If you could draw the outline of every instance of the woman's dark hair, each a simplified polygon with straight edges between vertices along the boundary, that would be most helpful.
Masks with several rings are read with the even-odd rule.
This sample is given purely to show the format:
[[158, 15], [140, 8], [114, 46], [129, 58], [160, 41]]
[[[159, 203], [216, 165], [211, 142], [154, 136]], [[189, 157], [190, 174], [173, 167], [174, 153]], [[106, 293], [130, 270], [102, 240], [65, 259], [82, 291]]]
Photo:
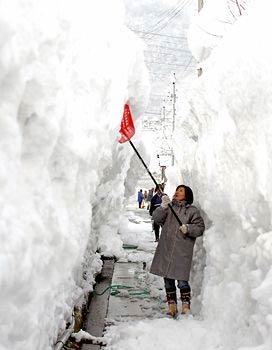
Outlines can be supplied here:
[[191, 188], [187, 186], [183, 185], [180, 185], [176, 188], [176, 192], [180, 187], [181, 189], [181, 187], [185, 189], [185, 197], [186, 201], [188, 204], [192, 204], [194, 199], [193, 194], [193, 192]]

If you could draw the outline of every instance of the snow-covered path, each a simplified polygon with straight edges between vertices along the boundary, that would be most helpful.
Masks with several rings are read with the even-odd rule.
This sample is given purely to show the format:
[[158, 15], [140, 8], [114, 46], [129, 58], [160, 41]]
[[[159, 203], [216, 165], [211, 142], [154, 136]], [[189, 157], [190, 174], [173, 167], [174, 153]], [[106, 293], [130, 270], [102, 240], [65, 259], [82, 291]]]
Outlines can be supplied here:
[[[148, 272], [156, 246], [154, 239], [154, 234], [151, 230], [151, 221], [146, 209], [137, 209], [132, 205], [127, 208], [120, 234], [124, 243], [139, 246], [133, 250], [127, 250], [126, 256], [115, 265], [123, 265], [115, 282], [119, 282], [118, 278], [129, 277], [130, 284], [133, 280], [137, 290], [148, 290], [151, 294], [138, 297], [129, 296], [128, 291], [123, 292], [118, 296], [111, 297], [108, 319], [108, 326], [104, 336], [107, 342], [106, 350], [156, 350], [160, 349], [175, 350], [251, 350], [257, 348], [252, 346], [252, 340], [245, 337], [238, 337], [234, 342], [233, 337], [226, 337], [225, 330], [221, 328], [220, 323], [231, 308], [227, 299], [221, 298], [222, 314], [217, 313], [214, 309], [214, 315], [220, 322], [211, 323], [209, 318], [205, 317], [202, 308], [207, 306], [199, 299], [198, 294], [192, 297], [192, 315], [186, 316], [180, 316], [175, 320], [166, 316], [167, 307], [162, 278], [153, 275]], [[194, 295], [195, 287], [195, 280], [200, 271], [192, 270], [190, 281], [191, 281]], [[268, 339], [266, 344], [258, 347], [258, 350], [270, 350]], [[203, 255], [196, 254], [194, 259], [205, 260]], [[237, 322], [235, 317], [239, 317], [239, 309], [232, 321]], [[207, 230], [204, 235], [208, 236], [211, 230]], [[197, 264], [205, 264], [205, 262], [198, 261]], [[243, 332], [238, 327], [236, 332]]]
[[[121, 286], [116, 296], [112, 295], [109, 300], [109, 308], [108, 317], [110, 322], [121, 322], [146, 318], [157, 318], [163, 315], [165, 307], [165, 298], [162, 281], [160, 278], [149, 274], [149, 266], [152, 259], [157, 244], [154, 240], [154, 235], [149, 214], [146, 209], [139, 209], [132, 206], [127, 208], [125, 216], [127, 223], [123, 226], [121, 234], [124, 244], [125, 256], [115, 264], [112, 286]], [[134, 288], [125, 288], [127, 286]]]
[[149, 291], [149, 295], [144, 294], [137, 296], [130, 295], [130, 290], [120, 290], [120, 294], [110, 297], [107, 323], [111, 324], [107, 329], [105, 336], [108, 343], [107, 349], [110, 350], [131, 350], [146, 349], [150, 350], [157, 349], [190, 349], [195, 350], [200, 348], [210, 350], [220, 348], [215, 338], [210, 336], [205, 325], [198, 315], [181, 317], [181, 315], [176, 321], [166, 316], [166, 304], [162, 278], [149, 274], [148, 270], [151, 262], [156, 245], [154, 241], [154, 234], [151, 230], [151, 222], [147, 210], [143, 209], [134, 209], [133, 206], [127, 208], [126, 216], [127, 224], [124, 223], [123, 229], [121, 233], [122, 238], [126, 244], [138, 246], [137, 249], [127, 250], [126, 258], [121, 259], [116, 265], [112, 284], [118, 284], [131, 285], [135, 287], [131, 294], [135, 291]]

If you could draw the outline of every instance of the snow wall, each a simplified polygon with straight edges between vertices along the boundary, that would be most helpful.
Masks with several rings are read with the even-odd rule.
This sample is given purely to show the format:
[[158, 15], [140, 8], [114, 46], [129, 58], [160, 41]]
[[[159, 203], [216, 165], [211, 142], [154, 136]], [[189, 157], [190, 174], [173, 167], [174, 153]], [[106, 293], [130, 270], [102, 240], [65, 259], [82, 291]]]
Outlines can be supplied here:
[[92, 289], [95, 274], [101, 269], [100, 254], [118, 256], [121, 252], [122, 243], [117, 233], [118, 219], [122, 209], [126, 181], [132, 187], [139, 175], [136, 170], [130, 179], [125, 179], [134, 154], [128, 145], [118, 145], [119, 129], [125, 101], [130, 101], [136, 124], [148, 97], [147, 73], [143, 64], [142, 45], [124, 25], [124, 10], [122, 1], [50, 0], [5, 0], [0, 2], [0, 160], [0, 205], [1, 211], [0, 226], [1, 244], [0, 253], [1, 275], [0, 283], [1, 337], [0, 349], [36, 349], [44, 350], [51, 349], [59, 332], [66, 328], [66, 321], [71, 318], [74, 304], [82, 302], [84, 294]]
[[[208, 229], [205, 234], [203, 248], [199, 240], [196, 252], [202, 262], [196, 261], [194, 268], [193, 287], [195, 294], [194, 304], [199, 302], [203, 317], [207, 321], [212, 337], [217, 337], [224, 350], [237, 349], [258, 349], [267, 350], [272, 348], [272, 238], [271, 219], [272, 205], [272, 184], [271, 180], [272, 168], [272, 125], [271, 121], [272, 109], [271, 97], [272, 55], [270, 47], [271, 17], [271, 4], [267, 1], [255, 1], [237, 20], [220, 41], [204, 47], [200, 37], [191, 33], [191, 46], [195, 49], [196, 57], [207, 57], [203, 52], [211, 51], [209, 58], [202, 62], [203, 73], [201, 77], [197, 78], [192, 91], [178, 101], [182, 116], [177, 125], [175, 139], [176, 174], [181, 182], [193, 187], [196, 199], [207, 215]], [[204, 23], [200, 13], [200, 24]]]

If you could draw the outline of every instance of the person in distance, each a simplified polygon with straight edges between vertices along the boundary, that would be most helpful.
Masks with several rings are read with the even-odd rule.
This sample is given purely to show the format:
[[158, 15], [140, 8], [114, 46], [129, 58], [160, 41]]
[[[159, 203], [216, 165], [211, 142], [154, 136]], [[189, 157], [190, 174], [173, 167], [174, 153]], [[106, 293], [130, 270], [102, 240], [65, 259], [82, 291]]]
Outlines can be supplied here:
[[161, 205], [162, 199], [161, 200], [162, 194], [162, 185], [158, 185], [158, 183], [155, 188], [155, 193], [151, 200], [150, 205], [149, 213], [152, 218], [152, 228], [155, 234], [155, 242], [157, 242], [159, 241], [160, 229], [160, 225], [155, 222], [152, 215], [156, 208], [157, 208]]

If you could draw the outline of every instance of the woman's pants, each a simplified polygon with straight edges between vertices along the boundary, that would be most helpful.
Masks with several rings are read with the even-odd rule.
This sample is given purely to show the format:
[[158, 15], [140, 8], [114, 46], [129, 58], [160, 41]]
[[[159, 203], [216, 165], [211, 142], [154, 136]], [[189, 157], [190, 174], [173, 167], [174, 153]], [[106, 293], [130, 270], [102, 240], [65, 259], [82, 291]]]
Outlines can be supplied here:
[[[176, 284], [174, 279], [164, 278], [164, 281], [167, 298], [167, 301], [175, 301], [177, 304], [176, 288]], [[189, 284], [188, 281], [182, 280], [177, 280], [178, 284], [177, 285], [180, 290], [181, 300], [182, 302], [191, 304], [190, 303], [191, 295], [190, 296], [191, 289]]]
[[158, 241], [159, 241], [160, 226], [158, 223], [157, 225], [154, 221], [153, 226], [155, 234], [155, 240]]

